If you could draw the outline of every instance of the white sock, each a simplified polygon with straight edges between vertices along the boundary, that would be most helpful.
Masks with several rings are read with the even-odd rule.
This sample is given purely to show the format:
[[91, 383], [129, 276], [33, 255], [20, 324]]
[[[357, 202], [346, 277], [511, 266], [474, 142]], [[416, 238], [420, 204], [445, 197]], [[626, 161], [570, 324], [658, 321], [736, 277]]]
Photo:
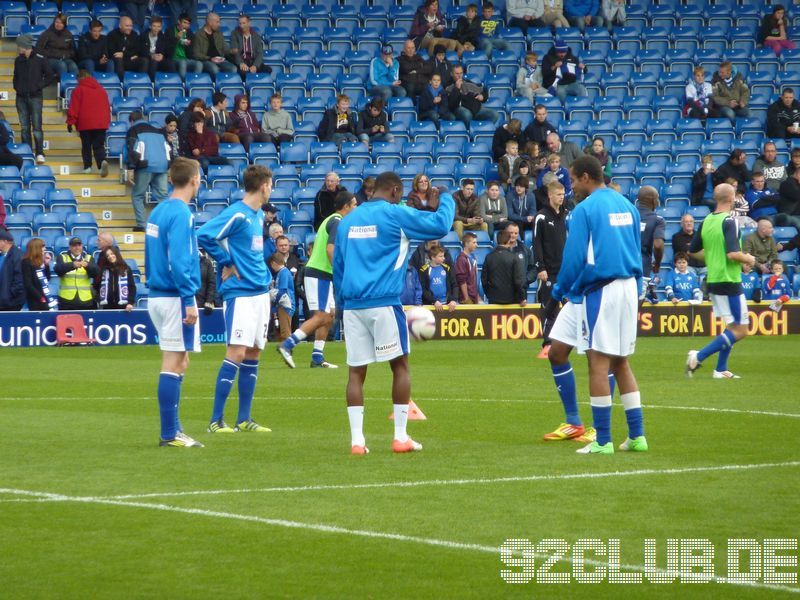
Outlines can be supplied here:
[[406, 431], [408, 416], [408, 404], [393, 404], [394, 412], [394, 439], [403, 442], [408, 441], [408, 436]]
[[348, 406], [347, 409], [351, 432], [351, 446], [365, 446], [365, 440], [363, 432], [364, 405], [360, 406]]
[[636, 391], [621, 395], [621, 400], [624, 410], [628, 411], [627, 410], [641, 407], [640, 392]]
[[297, 339], [298, 341], [302, 341], [306, 339], [308, 335], [301, 329], [299, 328], [293, 332], [293, 334]]
[[313, 349], [322, 352], [324, 349], [325, 344], [325, 340], [315, 340], [313, 343]]

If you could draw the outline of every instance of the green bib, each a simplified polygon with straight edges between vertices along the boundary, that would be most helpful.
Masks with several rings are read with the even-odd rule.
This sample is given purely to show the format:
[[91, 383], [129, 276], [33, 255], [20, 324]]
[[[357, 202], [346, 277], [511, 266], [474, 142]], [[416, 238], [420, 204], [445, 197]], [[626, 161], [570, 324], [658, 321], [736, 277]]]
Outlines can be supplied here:
[[729, 213], [715, 213], [706, 217], [702, 225], [701, 237], [705, 256], [705, 262], [708, 269], [707, 279], [708, 283], [741, 283], [741, 263], [728, 259], [723, 228], [723, 221], [729, 217]]
[[336, 212], [324, 220], [320, 225], [317, 232], [311, 256], [308, 261], [306, 267], [332, 275], [333, 270], [327, 254], [327, 245], [329, 244], [327, 228], [328, 222], [332, 219], [341, 219], [342, 215]]

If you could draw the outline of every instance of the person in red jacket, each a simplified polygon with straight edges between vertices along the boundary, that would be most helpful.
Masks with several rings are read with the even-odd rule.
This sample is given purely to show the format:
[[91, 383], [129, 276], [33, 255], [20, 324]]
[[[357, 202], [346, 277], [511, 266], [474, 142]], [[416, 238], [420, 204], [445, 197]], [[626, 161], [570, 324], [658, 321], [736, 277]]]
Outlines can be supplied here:
[[106, 91], [88, 71], [80, 70], [78, 76], [78, 85], [72, 93], [67, 114], [67, 131], [72, 132], [73, 126], [78, 130], [82, 145], [83, 173], [91, 173], [92, 152], [102, 177], [109, 175], [105, 147], [106, 133], [110, 123], [111, 113], [109, 99]]
[[200, 162], [204, 171], [207, 172], [209, 164], [230, 164], [226, 157], [219, 156], [219, 147], [217, 134], [210, 130], [205, 130], [205, 115], [199, 112], [195, 112], [192, 118], [192, 127], [187, 134], [187, 142], [190, 153], [190, 157]]

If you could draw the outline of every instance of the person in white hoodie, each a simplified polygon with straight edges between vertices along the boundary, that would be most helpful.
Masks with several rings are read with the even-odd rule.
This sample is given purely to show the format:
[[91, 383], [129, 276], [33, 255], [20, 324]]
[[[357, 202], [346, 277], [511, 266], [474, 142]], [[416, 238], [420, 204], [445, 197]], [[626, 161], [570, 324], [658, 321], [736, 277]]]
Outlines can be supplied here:
[[705, 80], [705, 73], [703, 67], [699, 66], [693, 70], [693, 79], [687, 83], [685, 90], [686, 102], [684, 113], [687, 117], [692, 118], [705, 119], [709, 117], [710, 102], [713, 92], [711, 84]]
[[279, 150], [281, 142], [292, 142], [294, 134], [294, 127], [291, 116], [286, 110], [282, 109], [282, 96], [277, 93], [270, 96], [270, 110], [266, 111], [262, 119], [262, 130]]
[[544, 88], [542, 84], [542, 70], [538, 63], [538, 55], [534, 52], [530, 51], [525, 54], [525, 62], [518, 70], [516, 78], [516, 94], [526, 98], [533, 103], [536, 97], [547, 97], [551, 96], [547, 88]]
[[522, 30], [523, 35], [527, 35], [528, 28], [535, 27], [544, 27], [545, 25], [542, 19], [544, 12], [544, 0], [507, 0], [506, 9], [510, 27], [516, 27]]
[[613, 25], [617, 25], [624, 26], [626, 22], [626, 5], [625, 0], [602, 0], [601, 5], [601, 14], [610, 33], [613, 29]]

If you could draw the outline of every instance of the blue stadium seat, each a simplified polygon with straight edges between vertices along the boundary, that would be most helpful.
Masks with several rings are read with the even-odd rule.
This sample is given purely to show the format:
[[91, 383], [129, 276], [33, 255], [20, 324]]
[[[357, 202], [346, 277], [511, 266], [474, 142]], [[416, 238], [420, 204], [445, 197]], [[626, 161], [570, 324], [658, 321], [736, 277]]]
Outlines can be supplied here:
[[70, 235], [79, 237], [84, 240], [88, 240], [89, 237], [98, 233], [98, 226], [95, 218], [92, 213], [84, 212], [80, 212], [74, 214], [68, 215], [65, 221], [65, 229]]
[[224, 189], [204, 189], [199, 192], [197, 199], [198, 209], [201, 211], [207, 211], [217, 213], [217, 209], [221, 208], [223, 209], [229, 205], [229, 191]]
[[211, 164], [208, 168], [207, 178], [208, 184], [211, 189], [225, 189], [230, 190], [239, 188], [239, 181], [238, 170], [233, 165], [215, 165]]
[[706, 206], [691, 206], [686, 210], [686, 214], [691, 214], [694, 218], [697, 223], [701, 222], [712, 211]]
[[676, 124], [676, 132], [679, 139], [687, 140], [690, 139], [696, 140], [702, 142], [706, 140], [706, 133], [702, 123], [696, 119], [679, 119]]
[[50, 167], [46, 165], [37, 165], [33, 166], [24, 167], [22, 177], [24, 185], [29, 188], [36, 188], [44, 190], [55, 188], [56, 181], [53, 173]]

